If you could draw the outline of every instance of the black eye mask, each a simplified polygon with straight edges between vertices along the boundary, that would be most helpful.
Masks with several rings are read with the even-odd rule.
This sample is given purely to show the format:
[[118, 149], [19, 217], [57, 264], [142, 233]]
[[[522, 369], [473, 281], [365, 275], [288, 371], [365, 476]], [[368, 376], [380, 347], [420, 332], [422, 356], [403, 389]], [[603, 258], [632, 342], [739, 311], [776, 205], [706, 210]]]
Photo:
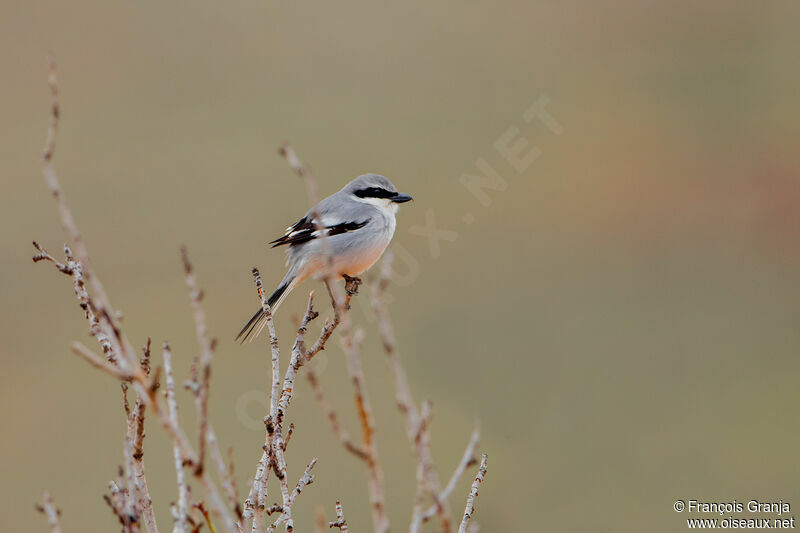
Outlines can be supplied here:
[[360, 198], [379, 198], [390, 199], [395, 197], [398, 193], [394, 192], [378, 187], [371, 187], [357, 190], [354, 194]]

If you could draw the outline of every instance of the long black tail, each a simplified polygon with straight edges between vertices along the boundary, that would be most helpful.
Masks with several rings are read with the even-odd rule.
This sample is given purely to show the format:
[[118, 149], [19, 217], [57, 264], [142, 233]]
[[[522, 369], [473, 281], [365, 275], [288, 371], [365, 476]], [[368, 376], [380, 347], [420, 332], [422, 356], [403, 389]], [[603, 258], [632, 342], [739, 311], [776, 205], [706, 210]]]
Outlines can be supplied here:
[[[235, 340], [244, 343], [252, 336], [253, 338], [259, 334], [263, 326], [261, 324], [264, 319], [264, 312], [262, 308], [259, 308], [258, 310], [243, 328], [239, 332]], [[268, 303], [272, 309], [274, 307], [291, 283], [287, 282], [281, 284], [272, 294], [268, 299]]]

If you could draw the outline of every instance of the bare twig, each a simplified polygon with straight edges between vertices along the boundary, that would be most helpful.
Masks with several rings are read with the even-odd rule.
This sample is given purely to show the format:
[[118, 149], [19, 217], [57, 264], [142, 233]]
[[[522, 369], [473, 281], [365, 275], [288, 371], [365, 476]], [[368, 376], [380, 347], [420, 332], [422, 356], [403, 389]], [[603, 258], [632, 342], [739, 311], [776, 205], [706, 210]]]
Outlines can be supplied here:
[[[146, 478], [143, 459], [143, 443], [145, 436], [144, 426], [146, 409], [146, 405], [141, 396], [137, 395], [135, 406], [128, 418], [128, 425], [127, 434], [131, 436], [132, 446], [131, 452], [136, 503], [135, 507], [141, 512], [142, 518], [148, 533], [158, 533], [158, 528]], [[143, 356], [140, 362], [140, 366], [146, 375], [150, 375], [150, 348], [151, 342], [149, 337], [143, 350]]]
[[[196, 465], [198, 459], [183, 431], [177, 421], [177, 405], [174, 401], [174, 378], [172, 381], [173, 390], [171, 395], [168, 390], [165, 396], [168, 402], [168, 412], [162, 410], [152, 389], [148, 404], [153, 406], [159, 416], [163, 426], [171, 436], [173, 443], [173, 452], [176, 468], [179, 460], [183, 466], [191, 466]], [[235, 519], [229, 513], [216, 486], [204, 469], [198, 471], [193, 468], [192, 472], [200, 483], [209, 498], [209, 502], [214, 513], [222, 522], [227, 532], [235, 532], [237, 528]], [[171, 357], [168, 344], [164, 342], [165, 368], [166, 374], [168, 353]], [[178, 518], [182, 517], [180, 499], [176, 514]], [[182, 491], [179, 478], [179, 496]], [[189, 500], [187, 496], [187, 513]], [[173, 400], [169, 402], [171, 396]]]
[[305, 487], [313, 483], [314, 476], [310, 473], [317, 461], [316, 456], [307, 466], [303, 474], [297, 484], [292, 494], [290, 499], [293, 504], [297, 497]]
[[102, 285], [95, 277], [88, 259], [88, 253], [58, 180], [52, 164], [60, 118], [60, 108], [55, 59], [52, 55], [48, 59], [48, 82], [51, 92], [51, 121], [48, 129], [46, 143], [43, 152], [43, 170], [45, 181], [57, 203], [61, 221], [69, 236], [76, 254], [77, 260], [81, 262], [94, 291], [101, 305], [110, 312], [111, 308], [108, 298]]
[[198, 421], [198, 440], [197, 461], [194, 465], [195, 475], [200, 475], [204, 468], [208, 428], [207, 416], [210, 374], [210, 367], [213, 354], [214, 342], [209, 338], [205, 315], [202, 308], [203, 291], [199, 289], [188, 254], [187, 247], [181, 246], [181, 256], [194, 319], [196, 334], [201, 354], [200, 361], [199, 376], [195, 375], [192, 389], [196, 399], [196, 406]]
[[[132, 421], [132, 432], [135, 436], [133, 444], [133, 455], [134, 459], [141, 459], [144, 454], [144, 418], [146, 406], [142, 399], [137, 397], [136, 400], [136, 407], [134, 407]], [[139, 362], [139, 365], [147, 377], [150, 377], [150, 338], [149, 336], [142, 350], [142, 358]]]
[[[238, 489], [236, 488], [235, 481], [236, 477], [235, 474], [234, 455], [234, 451], [233, 447], [228, 447], [228, 473], [232, 483], [236, 501], [238, 501]], [[241, 515], [241, 510], [238, 510], [238, 514]]]
[[292, 506], [297, 497], [305, 487], [313, 483], [314, 477], [311, 472], [317, 461], [317, 458], [313, 458], [311, 462], [307, 466], [303, 474], [297, 483], [289, 498], [288, 503], [282, 507], [282, 518], [286, 523], [286, 528], [287, 532], [292, 532], [294, 528], [292, 514]]
[[310, 170], [304, 165], [288, 142], [284, 142], [278, 152], [284, 156], [291, 169], [295, 171], [303, 180], [306, 190], [307, 196], [311, 204], [315, 205], [319, 200], [316, 183]]
[[[291, 358], [284, 377], [283, 384], [280, 397], [277, 404], [275, 421], [280, 424], [293, 397], [295, 385], [295, 380], [298, 370], [314, 357], [305, 350], [305, 337], [309, 323], [319, 315], [313, 308], [313, 292], [309, 294], [306, 311], [300, 325], [292, 351]], [[322, 345], [324, 348], [324, 341]]]
[[283, 521], [287, 521], [287, 531], [291, 518], [291, 495], [289, 491], [287, 475], [287, 465], [283, 449], [282, 424], [281, 417], [275, 420], [268, 416], [267, 429], [268, 433], [272, 433], [271, 448], [272, 467], [275, 474], [279, 481], [283, 505], [283, 511], [280, 518], [268, 528], [268, 532], [272, 533], [277, 525]]
[[232, 452], [230, 447], [228, 451], [229, 460], [226, 464], [219, 447], [215, 433], [210, 423], [207, 430], [207, 438], [210, 454], [216, 465], [223, 489], [228, 500], [229, 505], [238, 520], [242, 518], [242, 509], [239, 501], [239, 497], [235, 481], [235, 476]]
[[271, 461], [271, 450], [272, 442], [271, 435], [268, 434], [266, 442], [263, 446], [263, 452], [261, 457], [257, 464], [256, 471], [253, 479], [248, 497], [244, 503], [244, 509], [241, 522], [244, 524], [252, 520], [252, 533], [258, 533], [264, 530], [263, 522], [266, 503], [266, 491]]
[[123, 372], [119, 367], [109, 364], [81, 343], [76, 341], [72, 345], [72, 350], [75, 354], [80, 356], [91, 365], [109, 374], [118, 379], [125, 381], [129, 381], [133, 379], [132, 375], [126, 372]]
[[[268, 415], [265, 421], [267, 432], [263, 455], [258, 465], [249, 500], [254, 506], [253, 511], [255, 515], [251, 531], [255, 533], [263, 530], [264, 513], [266, 512], [267, 484], [270, 467], [277, 465], [277, 457], [274, 443], [276, 432], [281, 436], [281, 421], [277, 421], [278, 417], [278, 405], [280, 390], [280, 352], [272, 315], [259, 271], [255, 266], [252, 272], [269, 333], [271, 354], [271, 386], [270, 403], [268, 407]], [[285, 477], [285, 460], [283, 470], [275, 469], [280, 481], [285, 504], [289, 498], [288, 488]], [[281, 446], [285, 445], [281, 438]], [[284, 449], [280, 449], [281, 457]]]
[[371, 287], [371, 304], [378, 320], [379, 331], [383, 347], [387, 357], [387, 361], [394, 379], [396, 399], [397, 405], [404, 417], [409, 440], [413, 441], [419, 422], [419, 413], [413, 399], [405, 372], [399, 360], [396, 349], [396, 342], [387, 307], [384, 302], [383, 298], [391, 276], [391, 266], [393, 259], [393, 254], [391, 250], [387, 250], [381, 264], [380, 275]]
[[[188, 488], [185, 478], [184, 467], [184, 461], [181, 448], [177, 441], [173, 441], [173, 453], [174, 465], [176, 469], [177, 481], [179, 495], [174, 518], [175, 522], [175, 526], [174, 533], [186, 533], [188, 526], [188, 507], [189, 503]], [[167, 401], [170, 419], [175, 426], [178, 426], [178, 414], [177, 403], [175, 397], [175, 386], [172, 367], [171, 356], [171, 350], [169, 344], [165, 342], [163, 345], [163, 353], [166, 383], [166, 387], [165, 396]]]
[[85, 317], [88, 321], [90, 334], [95, 337], [102, 348], [107, 360], [113, 364], [119, 365], [121, 370], [128, 372], [130, 366], [125, 358], [118, 361], [117, 354], [120, 348], [114, 341], [113, 329], [103, 320], [103, 315], [98, 315], [94, 304], [88, 293], [84, 281], [83, 268], [80, 262], [75, 261], [69, 245], [64, 245], [65, 263], [59, 262], [39, 244], [34, 240], [33, 245], [39, 253], [33, 256], [33, 261], [38, 262], [44, 260], [50, 261], [61, 272], [70, 276], [73, 280], [74, 290], [80, 306], [84, 313]]
[[124, 467], [123, 471], [125, 491], [124, 508], [125, 524], [129, 531], [138, 531], [138, 523], [139, 519], [136, 501], [136, 490], [135, 471], [133, 455], [134, 440], [135, 436], [130, 431], [125, 434], [123, 453]]
[[61, 529], [59, 519], [60, 511], [56, 509], [50, 494], [45, 491], [43, 495], [43, 500], [42, 504], [36, 506], [37, 510], [46, 516], [52, 533], [61, 533]]
[[343, 342], [347, 358], [347, 364], [353, 385], [356, 405], [362, 429], [363, 449], [367, 456], [368, 483], [373, 523], [376, 533], [387, 533], [391, 530], [385, 508], [383, 489], [383, 473], [378, 457], [377, 446], [374, 438], [375, 428], [374, 418], [366, 388], [359, 352], [359, 347], [364, 335], [362, 330], [357, 330], [353, 336], [343, 336]]
[[[347, 309], [349, 309], [352, 296], [358, 293], [358, 289], [361, 281], [356, 278], [352, 278], [346, 282], [344, 302], [341, 307], [342, 312], [336, 312], [332, 321], [326, 321], [315, 343], [306, 352], [306, 359], [310, 360], [320, 351], [324, 349], [327, 342], [337, 328], [345, 319]], [[337, 309], [337, 300], [330, 283], [327, 284], [334, 308]]]
[[423, 509], [425, 492], [427, 477], [427, 471], [431, 464], [426, 461], [426, 456], [422, 450], [429, 446], [430, 438], [429, 428], [431, 413], [430, 404], [426, 401], [422, 407], [420, 422], [415, 437], [415, 449], [417, 458], [416, 477], [416, 485], [415, 496], [409, 532], [412, 533], [420, 533], [423, 521]]
[[104, 499], [109, 506], [121, 525], [123, 533], [134, 533], [139, 532], [138, 523], [132, 520], [132, 516], [128, 514], [127, 504], [129, 499], [129, 491], [124, 485], [122, 478], [123, 474], [121, 467], [117, 481], [111, 480], [108, 485], [109, 487], [109, 495], [104, 495]]
[[276, 416], [278, 400], [280, 392], [280, 353], [273, 319], [267, 296], [263, 288], [262, 279], [257, 268], [255, 266], [252, 271], [260, 299], [265, 320], [268, 328], [270, 340], [272, 371], [272, 385], [269, 410], [270, 416]]
[[294, 429], [295, 429], [294, 423], [290, 423], [285, 440], [284, 439], [283, 449], [285, 452], [288, 447], [288, 445], [294, 433]]
[[[439, 501], [446, 501], [454, 490], [459, 480], [467, 468], [478, 462], [475, 456], [479, 440], [480, 433], [476, 423], [476, 425], [461, 460], [454, 471], [447, 485], [441, 492], [438, 497]], [[433, 505], [423, 514], [422, 521], [424, 522], [429, 520], [438, 513], [438, 505]]]
[[47, 133], [46, 141], [42, 156], [45, 162], [51, 161], [55, 149], [56, 137], [59, 125], [60, 115], [60, 110], [56, 72], [56, 65], [54, 56], [51, 53], [48, 57], [48, 83], [51, 93], [51, 121]]
[[216, 486], [209, 476], [208, 472], [204, 470], [197, 478], [203, 487], [204, 490], [207, 495], [214, 514], [221, 522], [225, 528], [230, 533], [238, 533], [240, 529], [236, 521], [230, 514]]
[[329, 523], [329, 528], [338, 528], [341, 533], [347, 533], [349, 530], [347, 523], [345, 519], [342, 506], [340, 501], [336, 501], [336, 507], [335, 505], [337, 520]]
[[208, 420], [208, 401], [210, 386], [211, 363], [216, 342], [209, 337], [205, 314], [202, 307], [203, 291], [199, 288], [192, 264], [189, 259], [187, 250], [184, 245], [181, 249], [181, 256], [194, 319], [197, 340], [200, 347], [201, 355], [192, 366], [192, 378], [186, 385], [194, 395], [198, 421], [198, 449], [196, 458], [192, 462], [194, 468], [193, 473], [208, 491], [214, 513], [225, 521], [226, 528], [230, 529], [233, 520], [229, 518], [218, 492], [214, 485], [207, 476], [204, 465], [206, 450], [209, 449], [216, 465], [222, 485], [233, 511], [238, 519], [241, 514], [232, 473], [228, 471], [218, 445], [216, 435]]
[[486, 474], [487, 468], [487, 454], [482, 454], [479, 470], [473, 483], [472, 484], [470, 492], [467, 498], [467, 502], [461, 524], [459, 528], [459, 533], [466, 533], [468, 523], [474, 511], [474, 502], [478, 494], [478, 489]]
[[[210, 519], [209, 513], [202, 502], [199, 502], [196, 506], [201, 513], [211, 533], [217, 533]], [[194, 529], [198, 532], [200, 528], [199, 526]]]
[[[134, 436], [133, 443], [133, 458], [139, 460], [143, 457], [143, 441], [145, 436], [144, 425], [146, 406], [142, 399], [137, 397], [136, 404], [129, 420], [130, 424], [129, 431]], [[150, 370], [150, 349], [151, 341], [148, 337], [143, 353], [143, 357], [140, 364], [145, 373], [149, 376]]]
[[[43, 153], [43, 173], [46, 184], [56, 201], [61, 221], [72, 243], [80, 276], [73, 274], [78, 292], [78, 282], [83, 283], [83, 277], [87, 278], [94, 292], [96, 303], [93, 312], [99, 319], [92, 321], [95, 329], [102, 330], [103, 336], [99, 336], [99, 331], [92, 332], [103, 345], [104, 353], [112, 360], [118, 353], [125, 361], [118, 361], [124, 371], [136, 366], [135, 351], [122, 334], [114, 318], [115, 314], [104, 288], [89, 262], [88, 252], [61, 187], [52, 163], [60, 118], [60, 109], [55, 60], [52, 55], [48, 59], [48, 82], [51, 92], [51, 120]], [[113, 352], [109, 350], [110, 345], [105, 345], [102, 337], [106, 337], [115, 348]], [[88, 302], [81, 301], [82, 306]]]

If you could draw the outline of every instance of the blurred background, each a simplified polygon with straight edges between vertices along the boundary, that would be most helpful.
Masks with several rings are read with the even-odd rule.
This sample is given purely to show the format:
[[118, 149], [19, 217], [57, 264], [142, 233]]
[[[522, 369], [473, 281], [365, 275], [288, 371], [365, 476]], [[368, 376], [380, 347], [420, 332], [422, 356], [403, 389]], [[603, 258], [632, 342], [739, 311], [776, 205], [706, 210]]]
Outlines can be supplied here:
[[[1, 520], [8, 531], [45, 531], [47, 523], [32, 508], [45, 488], [53, 493], [66, 531], [109, 531], [119, 526], [100, 498], [121, 460], [124, 425], [118, 384], [77, 359], [68, 349], [72, 340], [90, 341], [69, 281], [46, 264], [32, 265], [31, 239], [58, 253], [66, 237], [41, 176], [40, 156], [48, 120], [46, 53], [53, 49], [58, 59], [63, 118], [55, 155], [56, 168], [98, 271], [134, 343], [171, 341], [181, 382], [197, 349], [178, 249], [186, 243], [203, 289], [211, 333], [221, 341], [213, 365], [211, 417], [223, 446], [233, 446], [241, 492], [260, 454], [268, 367], [267, 341], [238, 346], [232, 338], [258, 305], [249, 270], [257, 264], [271, 286], [283, 275], [283, 252], [265, 246], [308, 208], [304, 188], [276, 151], [286, 139], [315, 172], [323, 196], [365, 171], [383, 173], [416, 199], [399, 213], [392, 312], [400, 350], [416, 399], [434, 402], [433, 449], [442, 477], [450, 476], [477, 418], [490, 467], [474, 515], [484, 531], [679, 531], [687, 526], [672, 509], [673, 500], [782, 499], [800, 507], [799, 420], [800, 202], [799, 6], [794, 2], [406, 2], [395, 4], [351, 2], [71, 2], [6, 0], [0, 4], [0, 117], [2, 275], [0, 281]], [[298, 530], [309, 531], [317, 505], [332, 517], [334, 499], [342, 499], [352, 531], [371, 530], [363, 467], [336, 442], [302, 379], [290, 419], [298, 426], [288, 457], [293, 480], [312, 455], [318, 456], [317, 482], [300, 497], [295, 513]], [[414, 467], [366, 296], [360, 296], [353, 314], [368, 334], [362, 357], [376, 413], [390, 519], [396, 531], [406, 530], [414, 492]], [[170, 445], [151, 418], [145, 446], [148, 477], [163, 529], [170, 523], [167, 503], [176, 499]], [[326, 390], [351, 434], [359, 434], [341, 350], [333, 344], [316, 363]], [[476, 197], [459, 180], [483, 159], [507, 185]], [[277, 319], [283, 345], [288, 347], [305, 290], [291, 295]], [[526, 141], [522, 154], [540, 154], [518, 171], [494, 146]], [[472, 471], [459, 485], [450, 504], [456, 515], [462, 511]], [[190, 430], [195, 419], [190, 394], [180, 391], [181, 416]], [[524, 119], [528, 108], [543, 101], [552, 122]]]

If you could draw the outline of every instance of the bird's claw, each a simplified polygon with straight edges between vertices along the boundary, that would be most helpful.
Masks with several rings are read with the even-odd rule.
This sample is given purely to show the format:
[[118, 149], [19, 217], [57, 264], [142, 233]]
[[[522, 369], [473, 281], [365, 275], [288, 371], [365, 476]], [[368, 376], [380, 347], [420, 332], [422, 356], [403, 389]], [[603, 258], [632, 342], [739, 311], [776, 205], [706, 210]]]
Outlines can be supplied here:
[[348, 296], [352, 296], [358, 293], [358, 287], [362, 284], [362, 280], [358, 277], [352, 277], [346, 274], [342, 274], [342, 276], [345, 280], [345, 290]]

